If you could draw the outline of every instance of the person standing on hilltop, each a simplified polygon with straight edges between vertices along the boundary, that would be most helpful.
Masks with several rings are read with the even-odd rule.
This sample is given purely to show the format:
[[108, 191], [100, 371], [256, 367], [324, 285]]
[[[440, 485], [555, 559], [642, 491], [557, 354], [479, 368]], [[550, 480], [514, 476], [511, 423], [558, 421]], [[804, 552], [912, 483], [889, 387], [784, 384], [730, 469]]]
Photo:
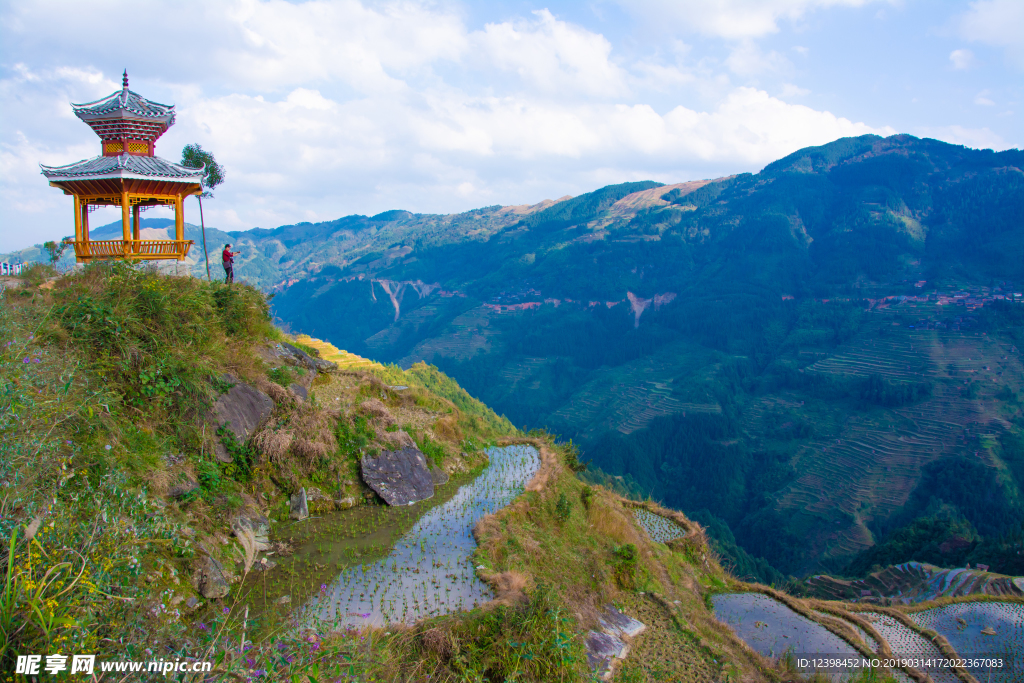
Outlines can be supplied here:
[[222, 261], [226, 276], [225, 284], [229, 284], [233, 283], [233, 257], [240, 254], [240, 252], [234, 252], [230, 251], [231, 243], [225, 245], [222, 255]]

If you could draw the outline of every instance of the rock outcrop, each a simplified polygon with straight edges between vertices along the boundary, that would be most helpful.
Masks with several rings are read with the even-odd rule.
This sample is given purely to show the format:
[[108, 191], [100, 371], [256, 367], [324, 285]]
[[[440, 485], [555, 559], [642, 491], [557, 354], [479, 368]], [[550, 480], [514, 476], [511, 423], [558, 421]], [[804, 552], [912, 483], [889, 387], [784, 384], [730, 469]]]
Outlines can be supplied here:
[[213, 599], [225, 597], [229, 591], [229, 584], [224, 572], [224, 569], [220, 562], [208, 554], [203, 553], [198, 557], [193, 569], [193, 585], [204, 598]]
[[432, 479], [435, 486], [442, 486], [448, 482], [450, 478], [448, 474], [445, 470], [438, 467], [429, 469]]
[[337, 370], [337, 364], [311, 355], [292, 344], [282, 342], [275, 344], [269, 344], [262, 350], [261, 354], [264, 360], [272, 364], [277, 363], [282, 363], [296, 367], [301, 367], [314, 373], [319, 372], [329, 372]]
[[610, 680], [613, 676], [615, 662], [624, 658], [629, 650], [627, 642], [644, 631], [646, 627], [643, 623], [626, 615], [609, 603], [604, 609], [599, 620], [600, 630], [588, 632], [585, 639], [588, 664], [600, 680]]
[[268, 550], [272, 547], [269, 540], [270, 526], [270, 520], [262, 513], [249, 511], [239, 514], [231, 523], [232, 530], [237, 537], [249, 536], [253, 539], [255, 551], [259, 552]]
[[361, 461], [362, 478], [368, 486], [390, 505], [407, 505], [433, 497], [434, 481], [428, 468], [426, 458], [422, 452], [411, 446], [394, 451], [384, 451], [376, 458], [364, 456]]
[[290, 495], [290, 515], [291, 519], [300, 520], [305, 519], [309, 517], [307, 494], [305, 488], [300, 488], [298, 492]]
[[[274, 408], [274, 402], [268, 395], [240, 381], [231, 375], [226, 375], [221, 379], [233, 385], [228, 392], [219, 396], [213, 407], [208, 421], [217, 429], [226, 424], [236, 441], [244, 444], [256, 430], [271, 414]], [[231, 456], [218, 439], [215, 443], [215, 451], [218, 459], [224, 462], [232, 462]]]

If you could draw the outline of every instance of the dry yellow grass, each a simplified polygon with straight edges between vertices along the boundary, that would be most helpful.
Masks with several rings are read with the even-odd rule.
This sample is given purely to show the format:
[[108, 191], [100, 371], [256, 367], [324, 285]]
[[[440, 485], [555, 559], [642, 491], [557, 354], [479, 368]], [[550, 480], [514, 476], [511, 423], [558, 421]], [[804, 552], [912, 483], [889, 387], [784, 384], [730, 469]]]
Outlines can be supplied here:
[[358, 411], [362, 414], [378, 421], [386, 427], [396, 423], [395, 417], [383, 402], [375, 398], [364, 400], [358, 407]]

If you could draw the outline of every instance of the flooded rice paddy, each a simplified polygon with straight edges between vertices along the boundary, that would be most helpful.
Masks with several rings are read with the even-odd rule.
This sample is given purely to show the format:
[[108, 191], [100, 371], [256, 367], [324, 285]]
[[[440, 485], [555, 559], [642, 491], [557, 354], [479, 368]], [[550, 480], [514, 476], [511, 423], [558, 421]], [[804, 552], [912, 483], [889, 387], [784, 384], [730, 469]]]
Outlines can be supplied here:
[[[888, 643], [891, 651], [895, 657], [917, 659], [941, 659], [942, 655], [936, 646], [922, 636], [918, 635], [895, 619], [887, 615], [871, 612], [862, 614]], [[936, 683], [958, 683], [957, 677], [948, 669], [927, 669]]]
[[687, 531], [674, 521], [653, 513], [643, 508], [636, 508], [634, 512], [635, 518], [651, 539], [656, 542], [665, 543], [672, 539], [684, 537]]
[[541, 464], [537, 449], [529, 445], [487, 449], [490, 463], [476, 479], [460, 487], [449, 500], [426, 511], [381, 558], [344, 567], [334, 579], [321, 585], [319, 592], [301, 610], [298, 623], [333, 628], [383, 626], [393, 623], [411, 623], [420, 619], [471, 608], [492, 598], [489, 588], [476, 577], [471, 557], [476, 547], [471, 531], [478, 520], [508, 505], [521, 493]]
[[844, 656], [861, 657], [852, 646], [820, 625], [798, 614], [785, 605], [761, 593], [735, 593], [713, 595], [712, 601], [716, 618], [733, 629], [739, 637], [758, 653], [771, 658], [778, 657], [789, 651], [797, 655], [814, 654], [825, 657]]
[[[1004, 602], [979, 602], [954, 604], [910, 614], [911, 618], [923, 627], [932, 629], [944, 636], [958, 653], [965, 658], [1001, 658], [1008, 664], [1001, 670], [993, 668], [990, 680], [994, 683], [1007, 683], [1024, 679], [1024, 670], [1020, 656], [1024, 646], [1024, 605]], [[989, 668], [967, 667], [979, 681], [989, 681]]]
[[[950, 605], [908, 615], [922, 627], [932, 629], [945, 637], [961, 659], [976, 660], [973, 666], [966, 667], [980, 683], [1013, 683], [1024, 680], [1020, 657], [1024, 642], [1024, 605], [1005, 602], [975, 602]], [[711, 598], [716, 618], [731, 627], [746, 644], [764, 656], [774, 658], [790, 652], [797, 661], [809, 655], [820, 657], [848, 656], [862, 660], [852, 646], [823, 627], [798, 614], [783, 604], [759, 593], [717, 594]], [[945, 660], [938, 648], [927, 639], [886, 614], [868, 611], [861, 613], [886, 641], [895, 657], [925, 660], [916, 668], [928, 674], [935, 683], [960, 683], [950, 668], [932, 660]], [[878, 644], [856, 625], [851, 623], [864, 642], [877, 652]], [[903, 671], [895, 670], [891, 672], [900, 682], [911, 680]], [[833, 680], [841, 680], [840, 674], [832, 673]], [[1003, 663], [993, 666], [993, 660]], [[847, 669], [846, 674], [856, 673]]]

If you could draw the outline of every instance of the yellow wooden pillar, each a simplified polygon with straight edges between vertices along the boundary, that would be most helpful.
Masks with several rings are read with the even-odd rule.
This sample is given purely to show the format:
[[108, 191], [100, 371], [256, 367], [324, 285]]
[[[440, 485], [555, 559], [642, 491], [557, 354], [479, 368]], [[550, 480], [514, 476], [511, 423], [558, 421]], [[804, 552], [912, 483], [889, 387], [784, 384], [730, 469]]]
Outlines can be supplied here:
[[123, 238], [123, 253], [126, 257], [130, 252], [130, 241], [131, 237], [130, 226], [130, 202], [127, 190], [123, 189], [121, 195], [122, 218]]
[[75, 214], [74, 216], [75, 220], [74, 224], [75, 230], [75, 243], [83, 241], [82, 224], [82, 206], [78, 195], [73, 195]]
[[83, 239], [85, 243], [83, 246], [84, 250], [83, 253], [87, 255], [91, 255], [91, 248], [89, 244], [90, 237], [88, 200], [83, 200], [81, 206], [81, 215]]
[[177, 260], [184, 260], [184, 246], [182, 243], [184, 239], [183, 197], [180, 193], [175, 196], [175, 239], [177, 243], [175, 247], [177, 254]]
[[140, 205], [137, 204], [132, 207], [133, 211], [133, 241], [134, 239], [133, 247], [133, 251], [137, 253], [140, 251], [141, 247], [138, 243], [140, 239]]
[[76, 262], [82, 262], [79, 256], [81, 252], [81, 245], [83, 240], [82, 217], [82, 205], [78, 195], [73, 195], [73, 199], [75, 212], [75, 242], [74, 247], [76, 254]]

